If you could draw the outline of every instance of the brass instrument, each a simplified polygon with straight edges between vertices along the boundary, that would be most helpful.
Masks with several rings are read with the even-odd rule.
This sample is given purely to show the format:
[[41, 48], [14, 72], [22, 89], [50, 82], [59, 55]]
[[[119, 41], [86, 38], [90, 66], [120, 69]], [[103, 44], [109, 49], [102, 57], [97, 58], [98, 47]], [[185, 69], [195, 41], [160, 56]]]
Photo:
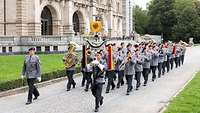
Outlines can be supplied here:
[[76, 48], [79, 46], [79, 45], [74, 42], [70, 42], [68, 49], [68, 51], [64, 57], [63, 59], [65, 67], [65, 68], [69, 68], [76, 64], [76, 54], [74, 53]]
[[127, 56], [127, 60], [130, 61], [132, 59], [132, 55], [130, 51]]

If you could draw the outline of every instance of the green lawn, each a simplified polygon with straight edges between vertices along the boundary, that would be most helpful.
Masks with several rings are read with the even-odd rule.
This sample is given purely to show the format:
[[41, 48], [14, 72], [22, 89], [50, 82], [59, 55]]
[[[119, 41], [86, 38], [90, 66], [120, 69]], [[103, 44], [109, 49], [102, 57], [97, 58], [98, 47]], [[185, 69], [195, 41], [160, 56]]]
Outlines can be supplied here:
[[167, 109], [164, 113], [200, 113], [200, 71], [196, 76], [189, 84], [170, 104]]
[[[22, 67], [23, 65], [24, 55], [12, 55], [10, 56], [0, 56], [0, 82], [4, 82], [9, 80], [13, 80], [19, 78], [21, 75]], [[46, 54], [48, 55], [41, 54], [43, 55], [39, 55], [41, 62], [41, 67], [42, 73], [46, 73], [58, 70], [60, 70], [64, 69], [64, 66], [62, 61], [63, 55], [64, 54]]]

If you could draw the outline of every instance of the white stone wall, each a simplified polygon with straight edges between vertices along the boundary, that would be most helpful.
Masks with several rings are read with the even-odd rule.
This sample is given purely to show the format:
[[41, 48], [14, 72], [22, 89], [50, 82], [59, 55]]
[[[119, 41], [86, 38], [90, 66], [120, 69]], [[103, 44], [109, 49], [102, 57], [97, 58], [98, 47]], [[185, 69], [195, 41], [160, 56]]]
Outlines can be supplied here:
[[[102, 33], [108, 35], [110, 31], [110, 33], [113, 37], [122, 35], [122, 17], [122, 0], [100, 0], [96, 2], [90, 3], [90, 0], [72, 0], [68, 1], [64, 0], [6, 0], [7, 13], [7, 35], [14, 36], [23, 36], [21, 35], [28, 36], [36, 36], [41, 35], [41, 13], [44, 7], [48, 6], [53, 16], [53, 35], [66, 35], [73, 34], [73, 28], [72, 17], [75, 11], [79, 11], [83, 18], [82, 21], [83, 19], [81, 26], [83, 29], [82, 33], [86, 34], [90, 34], [90, 25], [89, 27], [90, 20], [94, 20], [95, 19], [94, 15], [100, 14], [103, 16], [104, 30]], [[3, 7], [3, 0], [0, 0], [0, 35], [3, 35], [3, 14], [4, 16]], [[121, 20], [120, 25], [118, 25], [118, 20]], [[93, 8], [89, 6], [94, 5]], [[110, 5], [111, 3], [111, 7], [109, 7]]]
[[132, 16], [133, 12], [132, 13], [133, 5], [133, 1], [131, 0], [123, 0], [123, 5], [122, 3], [123, 7], [123, 17], [124, 15], [123, 24], [123, 33], [125, 36], [129, 36], [130, 34], [133, 30], [133, 25], [132, 18], [133, 20]]

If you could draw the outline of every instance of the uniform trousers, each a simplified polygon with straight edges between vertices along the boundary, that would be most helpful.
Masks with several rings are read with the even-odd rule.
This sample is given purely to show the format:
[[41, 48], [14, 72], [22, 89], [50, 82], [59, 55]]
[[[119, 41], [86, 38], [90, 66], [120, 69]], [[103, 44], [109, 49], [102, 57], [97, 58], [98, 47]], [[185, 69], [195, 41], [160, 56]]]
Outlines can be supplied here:
[[108, 79], [108, 83], [106, 88], [106, 92], [109, 92], [110, 88], [111, 84], [112, 85], [112, 89], [116, 88], [115, 87], [114, 80], [115, 75], [115, 71], [113, 70], [109, 71], [106, 71], [106, 75], [105, 75]]
[[32, 95], [35, 95], [33, 96], [37, 97], [39, 96], [39, 92], [35, 86], [34, 83], [36, 82], [36, 78], [28, 78], [27, 81], [29, 89], [28, 94], [28, 101], [32, 102]]
[[119, 86], [124, 84], [124, 78], [123, 80], [124, 76], [124, 70], [119, 70], [118, 73], [118, 80], [117, 87], [121, 87]]
[[130, 92], [132, 90], [133, 86], [132, 85], [133, 75], [126, 75], [127, 80], [127, 84], [128, 88], [127, 86], [127, 92]]
[[163, 64], [163, 62], [159, 62], [161, 63], [158, 63], [158, 76], [160, 79], [161, 76]]
[[67, 88], [68, 90], [71, 89], [72, 84], [74, 87], [76, 84], [73, 78], [73, 77], [75, 70], [66, 70], [66, 72], [68, 79]]
[[136, 84], [136, 88], [139, 88], [141, 84], [140, 82], [141, 80], [141, 76], [142, 72], [136, 72], [135, 74]]
[[91, 85], [92, 84], [92, 80], [91, 75], [92, 77], [92, 72], [85, 72], [86, 82], [87, 80], [86, 84], [86, 88], [88, 91], [89, 85]]
[[151, 66], [152, 76], [152, 77], [153, 82], [156, 78], [156, 72], [157, 66]]
[[92, 93], [95, 98], [95, 108], [99, 108], [100, 102], [103, 98], [102, 94], [103, 84], [104, 83], [97, 83], [93, 82], [91, 90], [92, 90]]
[[150, 70], [149, 68], [143, 68], [143, 72], [142, 73], [144, 80], [144, 85], [146, 85], [148, 81], [148, 78]]

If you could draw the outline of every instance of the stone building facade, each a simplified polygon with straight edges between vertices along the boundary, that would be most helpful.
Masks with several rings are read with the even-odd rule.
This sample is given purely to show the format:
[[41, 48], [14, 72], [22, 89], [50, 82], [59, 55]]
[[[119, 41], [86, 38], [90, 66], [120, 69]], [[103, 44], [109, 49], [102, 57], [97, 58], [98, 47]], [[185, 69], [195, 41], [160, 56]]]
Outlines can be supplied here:
[[[0, 0], [0, 53], [2, 52], [14, 50], [13, 52], [23, 51], [29, 46], [45, 46], [51, 46], [47, 48], [53, 48], [59, 51], [63, 50], [67, 42], [74, 37], [74, 34], [85, 35], [91, 34], [90, 29], [90, 22], [96, 20], [101, 20], [103, 27], [103, 29], [100, 35], [110, 37], [121, 37], [129, 34], [130, 28], [132, 31], [132, 25], [129, 25], [125, 22], [129, 23], [130, 19], [129, 17], [130, 15], [127, 9], [129, 9], [128, 2], [126, 2], [124, 6], [124, 1], [130, 1], [128, 0]], [[64, 41], [66, 41], [62, 47], [61, 46]], [[52, 50], [50, 49], [40, 49], [43, 50]], [[51, 43], [56, 41], [56, 39], [57, 43]], [[15, 47], [14, 49], [10, 48]], [[125, 24], [126, 26], [122, 25]]]

